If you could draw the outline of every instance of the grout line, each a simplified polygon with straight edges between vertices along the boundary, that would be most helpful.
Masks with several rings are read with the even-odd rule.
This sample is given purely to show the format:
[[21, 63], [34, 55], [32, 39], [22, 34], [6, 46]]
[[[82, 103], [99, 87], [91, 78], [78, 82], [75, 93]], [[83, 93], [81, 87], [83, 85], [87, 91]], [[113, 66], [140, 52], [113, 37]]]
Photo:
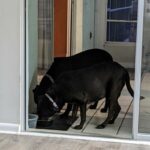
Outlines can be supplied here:
[[95, 112], [91, 117], [84, 127], [81, 132], [84, 132], [85, 128], [87, 127], [89, 123], [93, 118], [98, 111], [99, 111], [103, 104], [104, 104], [105, 100], [101, 103], [101, 104], [96, 110]]
[[127, 114], [130, 108], [132, 103], [133, 103], [133, 100], [132, 100], [129, 105], [129, 107], [128, 107], [126, 112], [122, 120], [117, 132], [116, 134], [117, 136], [121, 128]]

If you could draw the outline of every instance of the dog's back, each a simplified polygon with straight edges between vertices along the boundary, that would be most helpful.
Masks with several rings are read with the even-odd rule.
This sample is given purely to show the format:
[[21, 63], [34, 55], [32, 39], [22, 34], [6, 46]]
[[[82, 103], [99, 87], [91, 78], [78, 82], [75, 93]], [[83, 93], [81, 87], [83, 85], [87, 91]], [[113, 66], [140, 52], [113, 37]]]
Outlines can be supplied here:
[[[54, 59], [54, 61], [51, 66], [48, 70], [46, 74], [50, 75], [54, 80], [62, 73], [67, 71], [79, 69], [91, 66], [92, 65], [103, 62], [112, 62], [113, 60], [112, 56], [107, 52], [105, 50], [97, 49], [90, 49], [69, 57], [59, 57]], [[34, 89], [34, 97], [36, 97], [45, 93], [47, 89], [51, 86], [52, 82], [50, 80], [47, 76], [44, 76], [41, 81], [39, 85]]]
[[[80, 96], [79, 97], [84, 93], [85, 94], [87, 93], [86, 97], [87, 96], [89, 97], [89, 101], [93, 101], [98, 100], [101, 98], [105, 97], [107, 92], [108, 87], [108, 85], [110, 89], [119, 86], [119, 82], [121, 84], [122, 88], [126, 82], [127, 77], [128, 79], [130, 78], [126, 76], [128, 75], [128, 74], [125, 68], [115, 62], [110, 62], [108, 63], [100, 63], [87, 68], [71, 71], [63, 73], [56, 79], [56, 85], [60, 86], [59, 87], [59, 91], [66, 99], [70, 96], [71, 99], [79, 99], [76, 97]], [[131, 81], [128, 81], [128, 82], [129, 83]], [[131, 86], [130, 87], [132, 90]], [[81, 99], [83, 98], [78, 98]]]
[[55, 79], [62, 73], [67, 71], [79, 69], [91, 66], [92, 65], [103, 62], [112, 62], [113, 60], [112, 56], [107, 52], [105, 50], [99, 49], [91, 49], [79, 53], [75, 55], [68, 57], [61, 57], [55, 58], [53, 63], [47, 73], [48, 74], [52, 76]]

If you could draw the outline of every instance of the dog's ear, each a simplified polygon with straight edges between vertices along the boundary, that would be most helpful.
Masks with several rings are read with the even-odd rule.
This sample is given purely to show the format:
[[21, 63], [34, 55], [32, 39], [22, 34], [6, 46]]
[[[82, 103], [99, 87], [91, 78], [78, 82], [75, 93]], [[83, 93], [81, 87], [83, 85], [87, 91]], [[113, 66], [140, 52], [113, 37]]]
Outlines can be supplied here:
[[37, 86], [32, 90], [34, 94], [35, 92], [36, 94], [37, 89], [38, 91], [39, 85], [35, 85]]

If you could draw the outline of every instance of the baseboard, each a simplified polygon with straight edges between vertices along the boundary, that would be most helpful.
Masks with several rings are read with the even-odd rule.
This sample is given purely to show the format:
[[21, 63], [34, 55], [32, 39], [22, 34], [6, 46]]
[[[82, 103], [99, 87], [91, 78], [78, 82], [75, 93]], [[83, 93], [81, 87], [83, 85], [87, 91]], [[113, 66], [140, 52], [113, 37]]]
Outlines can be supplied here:
[[19, 132], [20, 126], [19, 124], [15, 124], [5, 123], [0, 123], [0, 132], [3, 133], [8, 132], [6, 133], [10, 132], [13, 133], [11, 132], [17, 133], [15, 132]]

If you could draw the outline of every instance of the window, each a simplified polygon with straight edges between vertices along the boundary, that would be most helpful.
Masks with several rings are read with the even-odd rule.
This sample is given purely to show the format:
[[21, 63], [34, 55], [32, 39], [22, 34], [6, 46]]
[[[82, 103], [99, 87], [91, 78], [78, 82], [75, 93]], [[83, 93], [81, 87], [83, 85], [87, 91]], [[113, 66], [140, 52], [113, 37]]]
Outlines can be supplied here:
[[107, 30], [106, 41], [111, 42], [135, 42], [136, 40], [137, 19], [137, 10], [138, 0], [108, 0], [107, 11]]

